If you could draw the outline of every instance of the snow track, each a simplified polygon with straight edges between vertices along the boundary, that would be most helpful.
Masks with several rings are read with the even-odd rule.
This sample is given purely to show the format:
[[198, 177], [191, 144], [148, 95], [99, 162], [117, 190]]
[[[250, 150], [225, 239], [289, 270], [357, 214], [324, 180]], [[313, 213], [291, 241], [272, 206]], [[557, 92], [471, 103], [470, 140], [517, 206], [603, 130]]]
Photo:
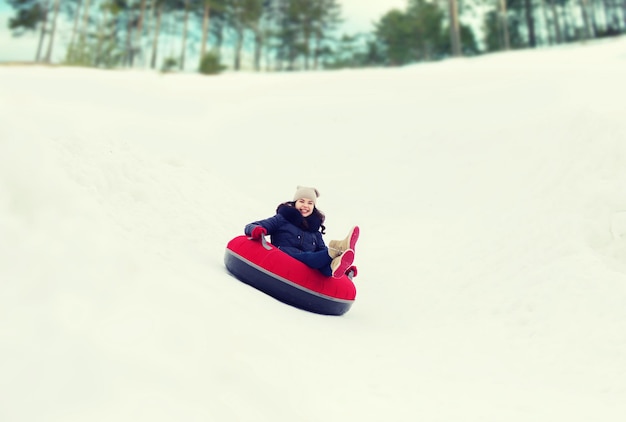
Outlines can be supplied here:
[[[0, 67], [0, 385], [2, 421], [292, 421], [516, 421], [621, 422], [626, 411], [626, 143], [626, 125], [623, 110], [626, 41], [622, 38], [583, 46], [503, 54], [395, 69], [288, 74], [168, 75], [81, 69]], [[337, 319], [294, 310], [233, 279], [223, 267], [224, 245], [250, 221], [271, 216], [277, 204], [288, 199], [297, 184], [314, 185], [321, 191], [319, 206], [327, 215], [327, 239], [342, 238], [350, 226], [359, 224], [357, 299], [349, 314]]]

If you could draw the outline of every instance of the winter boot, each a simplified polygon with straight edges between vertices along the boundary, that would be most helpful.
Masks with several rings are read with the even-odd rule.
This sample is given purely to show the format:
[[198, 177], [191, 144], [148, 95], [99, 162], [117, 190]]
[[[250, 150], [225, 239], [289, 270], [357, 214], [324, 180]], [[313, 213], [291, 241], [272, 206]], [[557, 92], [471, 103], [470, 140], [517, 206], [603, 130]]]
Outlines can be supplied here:
[[355, 253], [353, 249], [348, 249], [339, 256], [333, 259], [331, 263], [332, 277], [335, 278], [341, 278], [352, 264], [354, 260]]
[[355, 225], [350, 231], [345, 239], [341, 240], [331, 240], [328, 246], [330, 258], [335, 258], [340, 255], [345, 251], [349, 249], [355, 250], [355, 246], [359, 236], [359, 227]]
[[[334, 259], [341, 255], [341, 251], [338, 249], [328, 246], [327, 249], [328, 254], [332, 260], [333, 259]], [[332, 241], [331, 239], [330, 244], [335, 241]]]

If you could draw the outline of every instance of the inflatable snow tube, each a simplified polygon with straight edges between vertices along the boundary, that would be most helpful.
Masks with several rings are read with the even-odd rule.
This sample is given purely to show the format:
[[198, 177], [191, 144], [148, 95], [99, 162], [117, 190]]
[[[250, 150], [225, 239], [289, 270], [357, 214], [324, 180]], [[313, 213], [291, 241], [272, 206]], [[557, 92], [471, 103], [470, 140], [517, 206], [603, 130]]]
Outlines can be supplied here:
[[266, 242], [251, 240], [245, 236], [237, 236], [228, 243], [225, 254], [225, 265], [229, 272], [241, 281], [289, 305], [311, 312], [328, 315], [342, 315], [350, 309], [356, 297], [356, 288], [350, 277], [346, 274], [340, 278], [331, 278], [323, 276], [318, 270], [312, 269]]

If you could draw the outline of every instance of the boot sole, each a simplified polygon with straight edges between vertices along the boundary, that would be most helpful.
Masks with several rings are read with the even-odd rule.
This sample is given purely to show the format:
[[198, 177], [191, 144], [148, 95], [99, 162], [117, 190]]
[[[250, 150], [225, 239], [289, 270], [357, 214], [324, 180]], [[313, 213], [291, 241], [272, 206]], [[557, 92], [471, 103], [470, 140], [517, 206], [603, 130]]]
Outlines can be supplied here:
[[358, 226], [355, 226], [353, 229], [352, 234], [350, 238], [349, 245], [349, 249], [355, 250], [355, 246], [358, 239], [359, 238], [360, 230]]
[[334, 278], [341, 278], [352, 264], [354, 262], [354, 258], [355, 254], [353, 250], [349, 249], [342, 254], [340, 258], [341, 260], [337, 268], [333, 271], [332, 276]]

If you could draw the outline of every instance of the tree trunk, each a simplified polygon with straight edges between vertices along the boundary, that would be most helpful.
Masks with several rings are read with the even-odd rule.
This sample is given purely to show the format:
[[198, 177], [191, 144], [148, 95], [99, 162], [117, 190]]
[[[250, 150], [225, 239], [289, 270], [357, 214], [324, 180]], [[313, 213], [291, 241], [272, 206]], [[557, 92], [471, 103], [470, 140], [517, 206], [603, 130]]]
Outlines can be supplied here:
[[591, 27], [591, 32], [592, 30], [593, 37], [597, 37], [600, 31], [597, 20], [597, 9], [595, 5], [592, 0], [592, 3], [589, 8], [590, 12], [589, 15]]
[[84, 8], [83, 17], [81, 28], [80, 43], [81, 47], [84, 44], [87, 32], [87, 29], [89, 21], [89, 16], [90, 0], [85, 0], [85, 4]]
[[210, 17], [210, 0], [205, 0], [204, 7], [203, 21], [202, 28], [201, 54], [201, 59], [206, 55], [207, 49], [207, 43], [209, 31]]
[[511, 46], [510, 45], [510, 38], [508, 22], [508, 13], [506, 4], [506, 0], [500, 0], [500, 19], [502, 27], [503, 36], [504, 44], [504, 50], [510, 50]]
[[451, 53], [453, 57], [457, 57], [461, 56], [461, 45], [459, 23], [458, 17], [458, 13], [457, 0], [448, 0], [449, 6], [450, 33], [451, 43]]
[[275, 54], [272, 54], [273, 52], [269, 45], [265, 48], [264, 52], [265, 66], [266, 71], [275, 70], [275, 66], [272, 60], [273, 56], [275, 59]]
[[137, 52], [140, 56], [142, 62], [144, 62], [143, 57], [141, 45], [141, 41], [143, 33], [143, 24], [145, 17], [146, 4], [146, 0], [141, 0], [140, 9], [140, 13], [138, 19], [136, 33], [135, 48]]
[[132, 33], [133, 27], [133, 19], [130, 13], [126, 16], [127, 21], [126, 26], [126, 47], [124, 64], [132, 68], [133, 63], [133, 59], [134, 55], [132, 41], [133, 37]]
[[185, 0], [185, 7], [184, 12], [183, 25], [182, 44], [181, 48], [180, 67], [179, 65], [180, 70], [184, 70], [185, 62], [187, 36], [189, 15], [189, 0]]
[[524, 0], [525, 7], [525, 11], [528, 33], [528, 41], [529, 47], [533, 48], [536, 46], [536, 42], [534, 22], [532, 0]]
[[82, 4], [83, 4], [82, 0], [79, 0], [75, 14], [73, 25], [72, 33], [68, 49], [69, 53], [67, 56], [68, 60], [71, 61], [73, 60], [75, 39], [76, 39], [76, 35], [78, 31], [78, 25], [80, 16], [80, 12]]
[[260, 28], [256, 27], [253, 31], [254, 31], [254, 68], [257, 72], [261, 70], [261, 62], [263, 42], [263, 37], [262, 32]]
[[571, 32], [573, 35], [571, 39], [577, 39], [576, 27], [574, 23], [574, 19], [571, 12], [572, 12], [571, 8], [568, 3], [563, 6], [564, 25], [566, 29], [565, 34], [566, 42], [568, 39], [568, 34]]
[[[224, 36], [224, 24], [220, 21], [218, 19], [217, 24], [217, 29], [215, 32], [215, 36], [216, 38], [215, 43], [215, 47], [219, 55], [220, 54], [221, 56], [221, 49], [223, 44]], [[216, 25], [215, 22], [214, 25]]]
[[54, 7], [54, 12], [52, 22], [52, 26], [50, 36], [48, 42], [48, 46], [45, 61], [47, 63], [51, 63], [51, 59], [54, 40], [56, 29], [56, 24], [58, 16], [60, 5], [60, 0], [55, 0]]
[[41, 59], [41, 54], [45, 37], [47, 31], [48, 15], [50, 7], [50, 0], [47, 0], [45, 8], [43, 10], [43, 16], [37, 50], [35, 60], [38, 63]]
[[612, 2], [614, 1], [608, 0], [603, 0], [604, 14], [605, 15], [606, 29], [607, 33], [611, 33], [614, 28], [616, 23], [618, 23], [618, 28], [619, 26], [618, 20], [620, 19], [616, 15], [616, 7], [617, 5]]
[[314, 60], [313, 67], [315, 70], [319, 69], [319, 60], [321, 45], [321, 36], [320, 31], [316, 31], [315, 38]]
[[234, 70], [238, 71], [239, 69], [240, 71], [241, 63], [241, 54], [243, 45], [244, 37], [244, 33], [243, 29], [240, 25], [237, 29], [237, 35], [235, 48], [234, 65]]
[[588, 13], [587, 0], [580, 0], [580, 6], [582, 14], [584, 26], [584, 39], [588, 39], [592, 38], [592, 32], [589, 18]]
[[304, 66], [305, 70], [309, 70], [310, 56], [310, 42], [311, 36], [309, 28], [305, 26], [305, 28], [303, 32], [304, 42]]
[[547, 9], [546, 0], [541, 0], [541, 4], [542, 16], [544, 23], [545, 30], [547, 34], [547, 44], [550, 45], [554, 44], [554, 41], [553, 32], [550, 26], [549, 22]]
[[[624, 26], [625, 21], [626, 23], [626, 18], [623, 13], [625, 11], [620, 8], [619, 0], [613, 0], [613, 19], [615, 23], [614, 34], [616, 34], [621, 31]], [[626, 3], [623, 4], [626, 5]]]
[[550, 2], [550, 7], [553, 17], [556, 39], [556, 43], [559, 44], [563, 42], [563, 34], [562, 34], [560, 22], [557, 7], [555, 4], [555, 0], [549, 0]]
[[158, 47], [160, 30], [161, 24], [163, 4], [161, 2], [156, 10], [156, 14], [157, 14], [152, 46], [152, 50], [151, 63], [150, 67], [155, 70], [156, 64]]
[[103, 55], [102, 50], [104, 43], [106, 26], [108, 17], [108, 13], [107, 9], [103, 9], [98, 30], [96, 50], [93, 59], [93, 64], [98, 67], [103, 61]]

